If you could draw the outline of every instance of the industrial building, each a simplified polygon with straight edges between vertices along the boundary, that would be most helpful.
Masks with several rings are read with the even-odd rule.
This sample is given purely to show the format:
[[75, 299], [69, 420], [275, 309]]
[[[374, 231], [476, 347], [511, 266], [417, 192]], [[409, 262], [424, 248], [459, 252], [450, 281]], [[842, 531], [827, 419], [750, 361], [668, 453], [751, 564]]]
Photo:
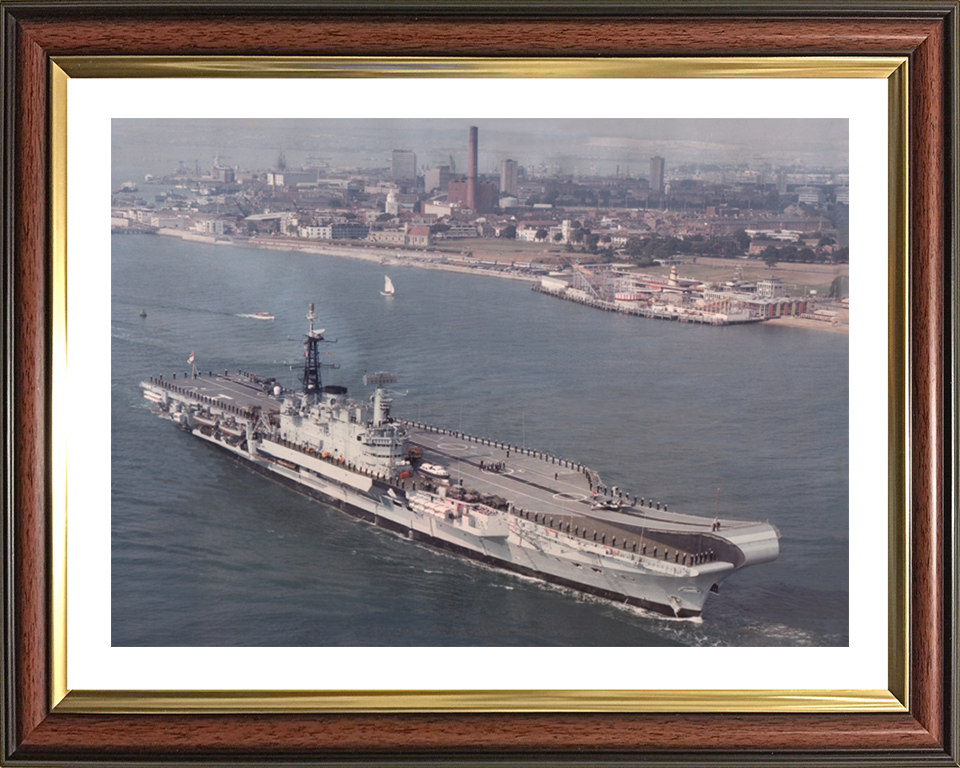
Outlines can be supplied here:
[[392, 151], [392, 177], [395, 181], [406, 182], [412, 182], [417, 180], [417, 168], [416, 153], [410, 150], [396, 149]]
[[448, 203], [454, 203], [477, 214], [490, 212], [496, 207], [497, 197], [497, 189], [494, 183], [478, 181], [478, 129], [475, 125], [469, 128], [468, 167], [468, 173], [465, 180], [450, 181], [448, 185]]
[[663, 157], [655, 156], [650, 159], [650, 168], [649, 191], [654, 194], [663, 194], [665, 187], [665, 161]]

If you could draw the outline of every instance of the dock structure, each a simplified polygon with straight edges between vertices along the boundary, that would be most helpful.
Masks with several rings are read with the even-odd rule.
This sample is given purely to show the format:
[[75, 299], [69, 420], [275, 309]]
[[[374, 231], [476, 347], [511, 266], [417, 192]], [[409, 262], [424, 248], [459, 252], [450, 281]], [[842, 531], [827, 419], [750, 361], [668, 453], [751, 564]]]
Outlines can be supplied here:
[[592, 294], [560, 288], [554, 288], [535, 283], [530, 290], [549, 296], [607, 312], [616, 312], [622, 315], [631, 315], [656, 320], [663, 320], [700, 325], [743, 325], [747, 323], [759, 323], [767, 318], [755, 312], [728, 313], [686, 305], [644, 303], [637, 301], [608, 301]]
[[551, 289], [535, 283], [530, 290], [550, 296], [605, 311], [653, 319], [705, 325], [720, 326], [760, 322], [765, 318], [758, 316], [732, 316], [721, 313], [708, 311], [693, 307], [679, 307], [669, 304], [638, 304], [630, 307], [630, 303], [606, 300], [579, 292]]

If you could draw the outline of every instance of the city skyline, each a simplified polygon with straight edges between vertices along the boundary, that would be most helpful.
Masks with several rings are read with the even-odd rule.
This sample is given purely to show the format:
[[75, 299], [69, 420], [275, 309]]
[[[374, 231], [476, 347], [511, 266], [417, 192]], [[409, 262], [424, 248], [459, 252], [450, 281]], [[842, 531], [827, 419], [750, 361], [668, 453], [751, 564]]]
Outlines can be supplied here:
[[415, 152], [418, 170], [450, 164], [451, 158], [459, 173], [467, 172], [466, 132], [471, 124], [480, 127], [478, 169], [481, 174], [499, 174], [503, 160], [516, 160], [521, 167], [541, 167], [560, 175], [626, 175], [646, 177], [651, 156], [666, 157], [668, 175], [680, 165], [734, 165], [792, 167], [846, 172], [848, 160], [848, 121], [844, 119], [520, 119], [430, 120], [413, 118], [374, 120], [336, 119], [114, 119], [113, 124], [113, 166], [165, 173], [181, 162], [206, 166], [218, 154], [229, 164], [253, 169], [273, 167], [281, 150], [289, 167], [297, 167], [313, 159], [344, 169], [390, 167], [394, 150]]

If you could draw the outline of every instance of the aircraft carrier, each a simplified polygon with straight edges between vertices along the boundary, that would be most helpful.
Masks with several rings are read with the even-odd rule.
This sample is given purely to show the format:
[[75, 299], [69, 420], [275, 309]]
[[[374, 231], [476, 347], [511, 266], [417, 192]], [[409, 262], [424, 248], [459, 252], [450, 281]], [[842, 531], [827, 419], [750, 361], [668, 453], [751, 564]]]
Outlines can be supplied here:
[[188, 371], [180, 378], [152, 377], [140, 384], [155, 413], [233, 457], [255, 471], [342, 511], [413, 539], [494, 566], [671, 617], [698, 617], [710, 593], [718, 591], [720, 582], [739, 568], [775, 560], [779, 553], [779, 531], [770, 523], [691, 515], [605, 485], [597, 473], [579, 461], [392, 416], [391, 386], [396, 377], [381, 372], [363, 378], [374, 394], [357, 400], [342, 386], [322, 385], [320, 347], [328, 340], [313, 326], [316, 317], [312, 303], [307, 314], [310, 329], [304, 338], [304, 366], [299, 390], [286, 389], [274, 380], [243, 371]]

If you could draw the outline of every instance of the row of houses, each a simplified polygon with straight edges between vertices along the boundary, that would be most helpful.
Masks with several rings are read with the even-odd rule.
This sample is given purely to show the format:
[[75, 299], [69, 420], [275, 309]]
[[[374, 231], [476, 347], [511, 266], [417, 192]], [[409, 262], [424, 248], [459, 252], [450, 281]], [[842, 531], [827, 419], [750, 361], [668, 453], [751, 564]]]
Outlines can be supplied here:
[[153, 212], [141, 210], [114, 210], [111, 214], [111, 227], [116, 228], [126, 228], [133, 224], [145, 227], [182, 231], [192, 231], [204, 234], [222, 236], [230, 230], [224, 218], [212, 218], [201, 215], [175, 215], [168, 212]]

